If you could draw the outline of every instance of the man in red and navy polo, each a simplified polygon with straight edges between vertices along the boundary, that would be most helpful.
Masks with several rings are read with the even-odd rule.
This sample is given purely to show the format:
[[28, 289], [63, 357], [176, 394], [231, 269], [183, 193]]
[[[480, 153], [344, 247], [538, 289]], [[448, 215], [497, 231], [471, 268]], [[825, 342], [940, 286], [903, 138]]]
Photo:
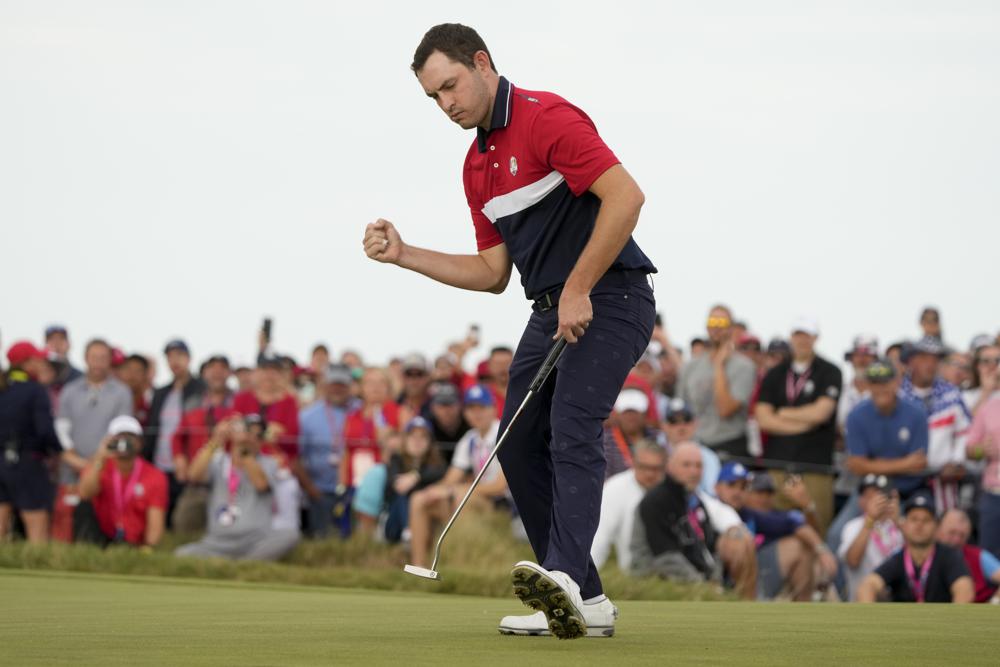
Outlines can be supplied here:
[[513, 360], [501, 429], [506, 428], [554, 340], [563, 335], [569, 344], [549, 382], [519, 417], [498, 456], [538, 562], [518, 562], [512, 573], [515, 594], [538, 614], [502, 619], [500, 630], [509, 634], [553, 634], [561, 638], [613, 635], [617, 610], [603, 594], [601, 580], [589, 554], [598, 523], [605, 468], [602, 429], [628, 373], [650, 341], [656, 306], [647, 275], [657, 270], [631, 238], [644, 199], [642, 192], [598, 134], [587, 114], [553, 93], [521, 90], [499, 75], [484, 42], [474, 30], [456, 23], [432, 27], [416, 50], [412, 68], [426, 94], [458, 125], [478, 132], [466, 158], [463, 177], [478, 246], [477, 255], [449, 255], [405, 244], [392, 223], [381, 219], [367, 227], [364, 240], [365, 254], [377, 261], [396, 264], [458, 288], [503, 293], [515, 264], [533, 309]]

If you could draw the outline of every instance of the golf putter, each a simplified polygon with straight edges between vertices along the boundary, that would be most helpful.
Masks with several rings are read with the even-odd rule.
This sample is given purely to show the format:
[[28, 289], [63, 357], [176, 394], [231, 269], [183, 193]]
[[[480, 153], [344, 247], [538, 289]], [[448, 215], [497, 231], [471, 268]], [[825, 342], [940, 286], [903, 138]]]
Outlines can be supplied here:
[[440, 580], [440, 575], [437, 571], [437, 566], [440, 556], [442, 544], [449, 531], [479, 483], [486, 470], [493, 461], [518, 417], [533, 397], [542, 387], [561, 356], [567, 344], [565, 338], [560, 337], [550, 350], [531, 383], [527, 393], [505, 429], [498, 439], [488, 458], [474, 479], [468, 490], [446, 524], [436, 543], [433, 561], [430, 569], [414, 566], [407, 563], [404, 567], [404, 572], [427, 579]]

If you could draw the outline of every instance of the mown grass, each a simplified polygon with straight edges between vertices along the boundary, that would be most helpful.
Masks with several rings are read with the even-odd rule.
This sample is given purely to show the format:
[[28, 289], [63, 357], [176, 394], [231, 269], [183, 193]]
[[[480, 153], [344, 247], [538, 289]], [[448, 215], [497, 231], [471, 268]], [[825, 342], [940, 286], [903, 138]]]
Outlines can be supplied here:
[[[499, 516], [477, 516], [472, 520], [458, 521], [445, 543], [438, 569], [442, 576], [442, 581], [432, 582], [404, 574], [402, 568], [408, 558], [404, 547], [374, 542], [358, 536], [346, 541], [335, 539], [301, 542], [285, 561], [277, 563], [237, 562], [218, 559], [178, 558], [172, 555], [173, 548], [190, 540], [184, 536], [169, 535], [155, 551], [145, 554], [128, 547], [115, 546], [104, 549], [87, 545], [52, 544], [40, 547], [19, 543], [0, 545], [0, 569], [47, 570], [132, 575], [145, 575], [332, 587], [363, 588], [396, 591], [418, 591], [499, 597], [510, 596], [509, 569], [515, 561], [532, 557], [531, 547], [512, 539], [507, 520]], [[653, 578], [634, 578], [621, 573], [614, 563], [609, 563], [602, 572], [606, 590], [614, 599], [645, 600], [708, 600], [731, 599], [729, 595], [712, 585], [682, 585]]]

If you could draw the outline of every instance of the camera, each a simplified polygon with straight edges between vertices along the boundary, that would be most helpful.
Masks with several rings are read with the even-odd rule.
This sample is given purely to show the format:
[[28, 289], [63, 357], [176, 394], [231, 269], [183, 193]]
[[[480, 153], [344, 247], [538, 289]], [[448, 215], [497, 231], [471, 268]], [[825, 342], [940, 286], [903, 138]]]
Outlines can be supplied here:
[[125, 437], [119, 437], [112, 441], [108, 451], [120, 456], [126, 456], [132, 454], [134, 451], [134, 446], [131, 440]]

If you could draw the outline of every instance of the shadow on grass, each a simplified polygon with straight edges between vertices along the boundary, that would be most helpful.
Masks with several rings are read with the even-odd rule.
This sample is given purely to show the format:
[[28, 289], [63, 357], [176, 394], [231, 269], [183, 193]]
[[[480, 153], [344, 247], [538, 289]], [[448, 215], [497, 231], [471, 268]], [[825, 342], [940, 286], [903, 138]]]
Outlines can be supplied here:
[[[408, 590], [496, 597], [505, 597], [511, 594], [509, 571], [513, 562], [532, 557], [530, 547], [511, 538], [508, 520], [501, 516], [476, 515], [469, 520], [457, 522], [444, 545], [439, 569], [443, 580], [432, 583], [403, 573], [402, 568], [408, 557], [405, 547], [375, 542], [358, 535], [348, 540], [303, 540], [283, 562], [273, 563], [211, 559], [179, 558], [172, 555], [174, 548], [192, 539], [170, 534], [152, 553], [144, 553], [129, 547], [115, 546], [104, 549], [88, 545], [68, 545], [56, 543], [40, 547], [19, 543], [0, 545], [0, 568], [133, 575], [162, 576], [265, 583], [404, 591]], [[602, 571], [606, 592], [616, 600], [716, 600], [733, 598], [713, 585], [684, 585], [653, 578], [633, 578], [622, 573], [612, 561]]]

